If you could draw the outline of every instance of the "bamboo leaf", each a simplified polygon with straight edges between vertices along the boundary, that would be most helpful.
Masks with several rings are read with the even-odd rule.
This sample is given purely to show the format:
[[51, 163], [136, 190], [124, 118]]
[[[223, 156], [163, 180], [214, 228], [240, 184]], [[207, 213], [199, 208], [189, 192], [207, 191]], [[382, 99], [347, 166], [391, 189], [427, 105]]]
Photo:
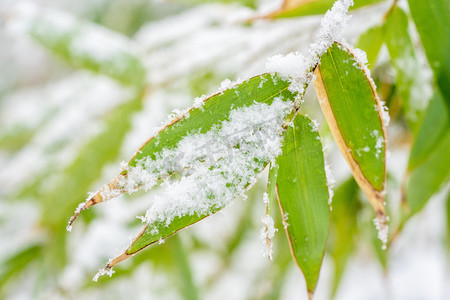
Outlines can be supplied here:
[[426, 1], [420, 0], [408, 0], [411, 13], [422, 42], [427, 57], [430, 65], [433, 70], [435, 78], [445, 100], [447, 111], [450, 115], [450, 57], [447, 50], [450, 49], [450, 6], [447, 0], [430, 0]]
[[[324, 14], [327, 10], [331, 8], [335, 0], [285, 0], [281, 8], [264, 17], [267, 18], [287, 18], [314, 15]], [[349, 9], [356, 9], [368, 5], [376, 3], [382, 0], [357, 0], [353, 6]]]
[[408, 165], [408, 171], [411, 171], [420, 165], [424, 163], [437, 146], [442, 140], [448, 130], [450, 122], [449, 116], [446, 112], [445, 102], [438, 90], [437, 89], [431, 100], [426, 111], [411, 150]]
[[450, 130], [447, 129], [440, 141], [424, 163], [417, 167], [411, 172], [407, 183], [406, 198], [409, 209], [409, 215], [415, 214], [422, 209], [432, 195], [439, 191], [443, 184], [447, 182], [450, 178]]
[[49, 50], [66, 61], [73, 66], [79, 68], [83, 68], [109, 76], [124, 84], [140, 87], [145, 83], [146, 71], [139, 57], [137, 47], [133, 42], [126, 37], [120, 34], [94, 24], [84, 21], [78, 20], [71, 16], [58, 11], [50, 11], [42, 10], [34, 16], [30, 22], [29, 34], [36, 40]]
[[430, 102], [411, 150], [411, 154], [409, 160], [407, 173], [405, 174], [406, 182], [406, 188], [404, 187], [405, 196], [408, 209], [406, 218], [408, 218], [422, 209], [432, 195], [436, 193], [445, 182], [449, 179], [450, 173], [450, 161], [448, 153], [450, 153], [450, 133], [449, 129], [450, 121], [449, 116], [446, 112], [444, 100], [437, 89], [433, 98]]
[[380, 50], [384, 40], [383, 33], [383, 26], [378, 25], [368, 29], [367, 31], [360, 35], [356, 44], [356, 47], [365, 51], [367, 56], [368, 63], [369, 69], [373, 69]]
[[[128, 163], [127, 167], [136, 168], [137, 165], [144, 160], [154, 160], [158, 158], [162, 151], [176, 147], [180, 141], [194, 132], [196, 133], [203, 134], [218, 126], [229, 117], [231, 110], [249, 106], [255, 102], [271, 104], [276, 97], [292, 99], [293, 94], [287, 90], [289, 83], [269, 74], [264, 74], [250, 79], [235, 87], [224, 91], [205, 99], [192, 108], [188, 111], [177, 116], [144, 143], [132, 157]], [[89, 199], [85, 203], [70, 221], [70, 225], [81, 211], [118, 195], [104, 192], [113, 190], [122, 195], [127, 189], [122, 182], [130, 177], [126, 169], [107, 185]], [[179, 163], [185, 154], [179, 153], [164, 160], [156, 171], [158, 179], [183, 170]], [[204, 153], [200, 157], [194, 155], [193, 161], [203, 160], [206, 161], [210, 159], [209, 153]], [[198, 151], [207, 150], [208, 144], [200, 145]], [[135, 183], [137, 189], [142, 188], [142, 182]]]
[[276, 160], [278, 167], [277, 185], [278, 199], [290, 245], [292, 254], [297, 264], [305, 276], [308, 292], [311, 298], [316, 286], [328, 238], [330, 219], [329, 196], [321, 141], [314, 123], [305, 116], [297, 115], [293, 122], [293, 126], [288, 128], [285, 134], [282, 153]]
[[199, 299], [198, 292], [193, 279], [192, 272], [188, 259], [187, 253], [183, 244], [179, 237], [175, 237], [172, 242], [172, 247], [170, 247], [171, 253], [176, 263], [176, 265], [179, 269], [179, 278], [181, 282], [181, 287], [180, 289], [182, 294], [186, 300], [195, 300]]
[[349, 258], [355, 250], [355, 243], [358, 232], [358, 228], [357, 219], [360, 208], [360, 203], [358, 197], [359, 188], [356, 182], [353, 178], [349, 179], [336, 188], [333, 198], [333, 203], [331, 229], [329, 245], [329, 250], [334, 262], [334, 274], [332, 288], [332, 299], [335, 296], [340, 282], [343, 275]]
[[448, 253], [450, 253], [450, 192], [447, 196], [446, 203], [445, 202], [446, 210], [446, 244]]
[[378, 226], [382, 234], [386, 233], [386, 219], [384, 205], [384, 190], [386, 174], [385, 158], [386, 152], [386, 136], [381, 106], [374, 86], [369, 76], [362, 65], [356, 60], [353, 52], [336, 43], [322, 56], [320, 64], [315, 71], [316, 76], [315, 87], [319, 102], [332, 133], [358, 184], [366, 195], [374, 209], [377, 217]]
[[294, 107], [294, 94], [288, 90], [289, 83], [274, 75], [265, 74], [251, 79], [202, 101], [188, 111], [178, 116], [145, 143], [130, 160], [124, 171], [104, 188], [80, 206], [75, 217], [81, 210], [124, 193], [153, 187], [160, 179], [165, 178], [163, 184], [165, 188], [159, 201], [153, 201], [145, 219], [148, 223], [124, 253], [113, 260], [107, 265], [106, 270], [144, 248], [173, 234], [179, 230], [197, 222], [221, 209], [247, 189], [254, 182], [255, 178], [280, 151], [282, 124]]
[[396, 72], [396, 86], [402, 99], [406, 117], [412, 129], [416, 129], [415, 125], [419, 118], [419, 112], [424, 108], [425, 96], [421, 91], [425, 90], [422, 83], [424, 80], [420, 77], [421, 71], [416, 58], [414, 47], [408, 32], [408, 18], [405, 12], [397, 6], [394, 6], [389, 12], [382, 30], [390, 56], [392, 64]]
[[0, 296], [3, 296], [5, 288], [10, 282], [14, 280], [25, 271], [28, 264], [32, 262], [39, 257], [42, 251], [42, 246], [39, 244], [32, 244], [20, 250], [16, 253], [8, 257], [2, 264], [2, 268], [0, 272]]

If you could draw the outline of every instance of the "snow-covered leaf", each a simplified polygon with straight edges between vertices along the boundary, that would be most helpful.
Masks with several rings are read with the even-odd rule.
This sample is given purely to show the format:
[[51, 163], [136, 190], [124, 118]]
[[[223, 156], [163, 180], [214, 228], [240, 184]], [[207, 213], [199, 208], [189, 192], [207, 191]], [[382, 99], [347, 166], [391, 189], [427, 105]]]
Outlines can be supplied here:
[[197, 99], [193, 108], [178, 115], [159, 130], [157, 134], [144, 143], [117, 177], [100, 191], [79, 206], [77, 213], [91, 206], [127, 192], [131, 193], [140, 189], [150, 189], [160, 181], [162, 190], [155, 198], [143, 219], [147, 225], [124, 253], [109, 264], [108, 268], [153, 243], [157, 242], [194, 223], [220, 210], [254, 183], [257, 175], [280, 153], [282, 127], [287, 116], [292, 112], [294, 103], [294, 94], [288, 90], [289, 83], [275, 75], [265, 74], [250, 79], [240, 84], [232, 84], [228, 81], [222, 84], [223, 91], [207, 99]]
[[278, 167], [277, 186], [278, 198], [292, 254], [295, 260], [305, 277], [308, 293], [312, 295], [316, 286], [325, 250], [329, 232], [330, 216], [329, 195], [325, 170], [325, 164], [321, 140], [316, 125], [309, 119], [302, 115], [297, 115], [293, 122], [293, 125], [286, 130], [282, 154], [275, 160]]
[[384, 191], [386, 172], [385, 160], [386, 154], [386, 137], [383, 116], [384, 109], [379, 100], [373, 83], [362, 59], [347, 48], [339, 44], [335, 43], [321, 58], [320, 64], [316, 69], [315, 89], [323, 112], [333, 135], [357, 182], [368, 198], [375, 211], [381, 238], [386, 242], [387, 236], [386, 216], [384, 206]]

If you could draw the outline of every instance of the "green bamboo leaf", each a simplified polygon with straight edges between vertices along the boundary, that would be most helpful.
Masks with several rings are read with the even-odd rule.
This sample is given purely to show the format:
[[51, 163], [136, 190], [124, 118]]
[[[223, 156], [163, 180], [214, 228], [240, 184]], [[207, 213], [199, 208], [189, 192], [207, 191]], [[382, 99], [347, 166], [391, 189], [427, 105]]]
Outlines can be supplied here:
[[356, 47], [365, 51], [367, 56], [368, 65], [370, 69], [373, 69], [380, 50], [382, 45], [384, 41], [383, 32], [383, 27], [379, 25], [369, 28], [367, 31], [360, 35], [356, 44]]
[[[266, 16], [266, 18], [284, 18], [299, 17], [313, 15], [320, 15], [324, 14], [327, 10], [331, 8], [335, 0], [285, 0], [281, 8], [278, 10]], [[357, 0], [353, 6], [349, 9], [356, 9], [368, 5], [380, 2], [383, 0]]]
[[351, 256], [355, 249], [356, 236], [358, 235], [358, 229], [357, 218], [361, 207], [358, 195], [359, 189], [356, 181], [352, 178], [349, 179], [336, 188], [333, 198], [333, 203], [330, 238], [328, 250], [332, 257], [334, 262], [334, 273], [331, 296], [334, 298], [345, 270], [349, 257]]
[[30, 21], [29, 34], [36, 40], [49, 50], [66, 61], [73, 66], [79, 68], [83, 68], [109, 76], [124, 84], [141, 87], [145, 83], [146, 71], [139, 57], [136, 45], [125, 36], [94, 24], [86, 21], [77, 20], [72, 16], [56, 11], [41, 11]]
[[446, 239], [447, 251], [450, 252], [450, 192], [447, 196], [446, 203], [445, 202], [446, 208]]
[[[253, 78], [199, 102], [191, 109], [177, 116], [142, 145], [122, 172], [106, 186], [80, 206], [70, 223], [74, 221], [79, 212], [91, 206], [127, 192], [133, 192], [140, 189], [150, 189], [161, 179], [165, 179], [164, 200], [153, 202], [147, 214], [151, 217], [148, 223], [123, 254], [115, 258], [107, 265], [106, 270], [148, 246], [165, 238], [188, 226], [197, 222], [221, 209], [242, 193], [254, 182], [255, 178], [267, 165], [279, 149], [281, 141], [281, 125], [293, 109], [294, 94], [288, 90], [289, 84], [276, 75], [264, 74]], [[159, 209], [157, 205], [169, 205], [163, 209]]]
[[406, 199], [409, 209], [409, 214], [410, 216], [420, 211], [427, 202], [429, 198], [437, 192], [450, 178], [450, 131], [447, 124], [447, 129], [440, 141], [424, 163], [417, 167], [411, 172], [407, 183], [406, 194]]
[[14, 280], [24, 272], [29, 263], [33, 261], [40, 256], [42, 249], [42, 245], [38, 244], [33, 244], [20, 250], [9, 257], [2, 263], [2, 268], [0, 271], [0, 297], [4, 292], [5, 288], [7, 284]]
[[403, 188], [405, 194], [404, 196], [409, 209], [405, 220], [422, 209], [432, 195], [436, 193], [445, 182], [449, 179], [450, 173], [450, 161], [448, 153], [450, 153], [450, 121], [449, 116], [446, 112], [444, 100], [437, 89], [435, 94], [430, 102], [411, 150], [411, 154], [409, 160], [407, 173], [405, 174], [406, 182], [405, 180], [406, 187]]
[[384, 190], [386, 174], [385, 158], [386, 154], [386, 136], [383, 118], [383, 109], [380, 103], [373, 83], [366, 71], [364, 66], [357, 60], [352, 51], [336, 43], [322, 56], [320, 64], [315, 71], [316, 76], [315, 87], [321, 107], [333, 135], [357, 182], [374, 208], [380, 230], [380, 237], [385, 241], [386, 225], [386, 219], [384, 205]]
[[449, 116], [446, 112], [445, 102], [438, 90], [436, 90], [429, 104], [424, 116], [411, 150], [408, 165], [408, 171], [411, 171], [426, 161], [427, 159], [437, 146], [442, 140], [448, 130], [450, 122]]
[[311, 298], [317, 283], [329, 233], [330, 216], [329, 195], [325, 170], [325, 166], [321, 140], [315, 124], [305, 116], [297, 115], [293, 122], [293, 126], [288, 128], [285, 134], [282, 154], [275, 160], [278, 167], [277, 185], [278, 199], [290, 245], [292, 254], [297, 264], [303, 273], [307, 284], [308, 292]]
[[415, 130], [415, 125], [419, 118], [419, 111], [421, 111], [425, 102], [424, 94], [420, 92], [424, 90], [422, 82], [425, 81], [420, 77], [421, 71], [415, 53], [414, 46], [409, 35], [408, 28], [408, 17], [404, 11], [396, 5], [389, 11], [383, 28], [383, 32], [388, 50], [391, 58], [391, 62], [396, 72], [396, 86], [402, 99], [405, 114], [411, 128]]
[[199, 299], [198, 292], [195, 284], [193, 280], [192, 271], [188, 260], [188, 256], [184, 246], [182, 242], [177, 235], [172, 241], [172, 247], [170, 247], [171, 253], [175, 261], [175, 265], [179, 268], [179, 278], [181, 282], [181, 293], [186, 300], [195, 300]]
[[448, 55], [448, 49], [450, 49], [450, 6], [448, 0], [430, 0], [426, 1], [420, 0], [408, 0], [411, 13], [422, 42], [427, 57], [430, 65], [433, 70], [435, 78], [445, 100], [447, 111], [450, 115], [450, 55]]

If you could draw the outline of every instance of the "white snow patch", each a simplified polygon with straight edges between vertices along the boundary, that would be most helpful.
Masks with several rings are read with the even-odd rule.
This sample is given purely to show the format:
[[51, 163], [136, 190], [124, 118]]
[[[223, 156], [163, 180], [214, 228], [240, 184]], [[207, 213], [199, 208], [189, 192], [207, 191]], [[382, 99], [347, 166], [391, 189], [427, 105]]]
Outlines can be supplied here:
[[351, 17], [347, 13], [350, 6], [353, 5], [353, 0], [339, 0], [334, 3], [332, 8], [327, 12], [321, 21], [321, 26], [318, 34], [314, 42], [310, 45], [309, 50], [307, 55], [297, 52], [290, 53], [284, 56], [280, 55], [276, 55], [268, 58], [266, 64], [266, 71], [273, 74], [277, 73], [285, 79], [290, 80], [290, 85], [289, 90], [293, 92], [298, 92], [299, 94], [297, 101], [301, 101], [305, 92], [305, 89], [314, 78], [313, 72], [315, 67], [319, 62], [322, 55], [334, 42], [344, 42], [342, 36], [343, 29]]
[[330, 165], [326, 164], [325, 165], [325, 171], [327, 182], [329, 197], [329, 199], [328, 204], [331, 205], [333, 196], [334, 196], [334, 193], [333, 189], [336, 182], [336, 181], [334, 177], [332, 174]]
[[271, 246], [271, 241], [278, 230], [278, 229], [274, 227], [274, 222], [273, 218], [269, 215], [266, 215], [260, 219], [263, 225], [263, 229], [262, 227], [260, 233], [260, 238], [263, 243], [262, 253], [265, 258], [266, 256], [269, 260], [273, 261], [273, 249]]
[[374, 219], [373, 222], [378, 232], [378, 238], [382, 243], [382, 248], [384, 251], [387, 247], [388, 237], [388, 226], [386, 223], [386, 218], [382, 217], [378, 217]]
[[108, 270], [103, 269], [99, 269], [99, 270], [93, 278], [93, 281], [97, 282], [99, 277], [105, 275], [105, 274], [109, 276], [110, 278], [115, 272], [112, 268], [110, 269], [106, 269]]

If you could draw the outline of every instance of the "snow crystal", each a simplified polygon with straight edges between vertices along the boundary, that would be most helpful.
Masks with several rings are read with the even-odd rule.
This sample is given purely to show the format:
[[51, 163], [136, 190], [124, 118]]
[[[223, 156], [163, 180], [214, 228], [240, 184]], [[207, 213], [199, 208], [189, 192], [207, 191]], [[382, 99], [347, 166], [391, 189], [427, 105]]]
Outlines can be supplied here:
[[[80, 203], [75, 210], [74, 214], [76, 215], [80, 213], [85, 205], [86, 204], [86, 200], [85, 202]], [[67, 231], [70, 232], [71, 232], [72, 228], [70, 220], [69, 223], [66, 228]], [[93, 195], [91, 192], [88, 197], [89, 200]]]
[[390, 118], [388, 110], [388, 107], [386, 106], [384, 101], [380, 101], [380, 105], [382, 109], [381, 111], [384, 124], [384, 126], [388, 126], [390, 122]]
[[219, 90], [222, 92], [229, 89], [234, 88], [240, 82], [234, 82], [229, 79], [225, 79], [221, 82]]
[[209, 96], [205, 95], [201, 95], [203, 96], [197, 97], [194, 99], [193, 107], [196, 108], [202, 108], [203, 104], [204, 106], [205, 100]]
[[109, 269], [99, 269], [99, 270], [93, 278], [93, 281], [97, 282], [99, 277], [105, 275], [105, 274], [109, 276], [110, 277], [116, 272], [111, 268]]
[[366, 152], [367, 154], [370, 150], [371, 149], [367, 146], [364, 147], [360, 149], [356, 149], [355, 151], [357, 152], [358, 156], [361, 156], [361, 152]]
[[378, 232], [378, 238], [382, 243], [382, 248], [384, 251], [387, 247], [388, 237], [388, 226], [386, 223], [386, 218], [384, 217], [378, 217], [374, 219], [373, 222]]
[[292, 91], [298, 91], [303, 92], [302, 88], [305, 75], [306, 75], [310, 67], [304, 55], [298, 52], [290, 53], [287, 56], [277, 55], [268, 58], [266, 62], [266, 71], [270, 73], [277, 73], [281, 75], [283, 79], [291, 80], [291, 84], [296, 89]]
[[321, 25], [320, 30], [315, 42], [310, 46], [310, 52], [317, 61], [321, 55], [331, 46], [333, 42], [342, 42], [342, 37], [343, 29], [349, 21], [351, 17], [347, 13], [349, 7], [353, 5], [353, 0], [339, 0], [334, 3], [332, 8], [327, 12], [321, 21]]
[[264, 247], [262, 249], [263, 256], [268, 258], [268, 259], [272, 261], [273, 259], [273, 250], [271, 246], [271, 241], [278, 230], [278, 229], [274, 227], [274, 222], [273, 218], [269, 215], [265, 215], [261, 220], [263, 227], [260, 232], [260, 238], [263, 243], [264, 243]]
[[382, 151], [384, 144], [384, 137], [380, 134], [378, 130], [373, 130], [370, 135], [375, 138], [376, 138], [376, 142], [375, 146], [376, 152], [377, 159], [382, 152]]
[[263, 201], [267, 206], [269, 203], [269, 197], [267, 192], [264, 192], [263, 195]]
[[276, 55], [268, 58], [266, 64], [266, 71], [270, 73], [277, 73], [285, 79], [290, 81], [290, 85], [289, 90], [293, 92], [298, 92], [299, 94], [297, 102], [301, 100], [309, 83], [314, 79], [314, 68], [319, 62], [321, 55], [335, 42], [343, 42], [342, 37], [343, 28], [348, 22], [350, 18], [347, 14], [348, 9], [353, 4], [353, 0], [339, 0], [334, 3], [332, 8], [327, 12], [321, 21], [321, 27], [315, 41], [311, 44], [307, 55], [297, 52], [290, 53], [285, 56], [280, 55]]
[[331, 205], [333, 196], [334, 196], [334, 192], [333, 189], [336, 182], [336, 181], [331, 171], [330, 165], [326, 164], [325, 165], [325, 171], [327, 182], [329, 197], [329, 199], [328, 204]]
[[[313, 119], [311, 119], [312, 123], [309, 124], [311, 128], [311, 132], [318, 132], [318, 130], [319, 122], [317, 120]], [[320, 137], [321, 136], [316, 137], [320, 140], [321, 140]]]
[[284, 229], [288, 229], [287, 228], [289, 225], [287, 222], [289, 214], [290, 213], [284, 213], [283, 215], [283, 219], [282, 221]]

